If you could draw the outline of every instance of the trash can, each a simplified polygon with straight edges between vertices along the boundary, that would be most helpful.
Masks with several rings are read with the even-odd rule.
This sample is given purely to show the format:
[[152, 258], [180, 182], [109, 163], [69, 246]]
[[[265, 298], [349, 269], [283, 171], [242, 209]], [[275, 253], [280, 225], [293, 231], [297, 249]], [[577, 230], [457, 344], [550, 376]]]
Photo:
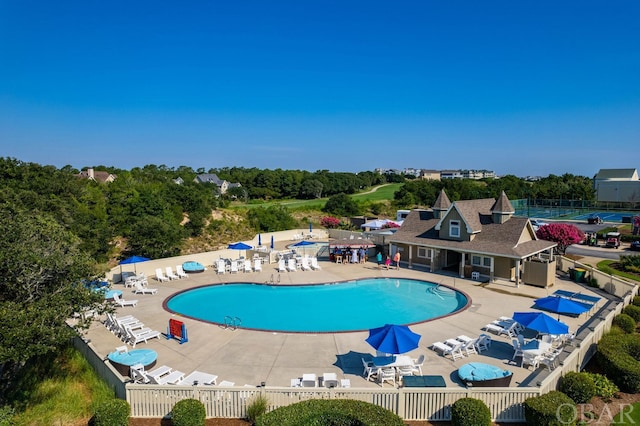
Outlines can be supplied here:
[[574, 273], [574, 278], [576, 283], [582, 283], [586, 272], [586, 270], [581, 268], [575, 268]]
[[574, 268], [570, 268], [568, 269], [569, 277], [571, 280], [575, 280], [575, 270]]

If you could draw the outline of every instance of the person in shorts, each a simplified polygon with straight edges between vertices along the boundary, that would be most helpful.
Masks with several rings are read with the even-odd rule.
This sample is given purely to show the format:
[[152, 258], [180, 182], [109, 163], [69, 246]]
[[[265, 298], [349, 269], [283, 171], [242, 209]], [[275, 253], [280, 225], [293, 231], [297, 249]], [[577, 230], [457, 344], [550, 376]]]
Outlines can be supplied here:
[[391, 262], [391, 258], [387, 255], [386, 259], [385, 260], [385, 265], [387, 270], [389, 270], [389, 269]]
[[396, 266], [396, 270], [399, 270], [399, 264], [401, 256], [400, 252], [398, 251], [397, 251], [394, 256], [393, 261], [394, 261]]
[[378, 265], [378, 269], [381, 269], [382, 261], [382, 253], [380, 252], [378, 252], [376, 256], [377, 263]]

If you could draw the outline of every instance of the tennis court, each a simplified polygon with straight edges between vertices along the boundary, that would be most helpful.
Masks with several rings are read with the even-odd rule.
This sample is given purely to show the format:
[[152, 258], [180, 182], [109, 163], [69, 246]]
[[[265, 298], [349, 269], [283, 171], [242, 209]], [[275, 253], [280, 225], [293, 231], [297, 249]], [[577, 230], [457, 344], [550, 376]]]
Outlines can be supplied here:
[[526, 209], [516, 209], [515, 215], [533, 218], [546, 219], [560, 218], [580, 221], [582, 220], [587, 221], [588, 217], [592, 215], [597, 215], [605, 222], [623, 223], [622, 222], [623, 217], [626, 217], [640, 215], [640, 212], [624, 212], [602, 211], [586, 211], [581, 209], [561, 208], [530, 208]]
[[622, 222], [622, 218], [636, 215], [640, 215], [640, 213], [636, 212], [613, 212], [601, 211], [599, 212], [594, 212], [587, 214], [582, 214], [573, 218], [579, 220], [587, 220], [590, 215], [596, 215], [600, 217], [603, 221], [608, 222]]

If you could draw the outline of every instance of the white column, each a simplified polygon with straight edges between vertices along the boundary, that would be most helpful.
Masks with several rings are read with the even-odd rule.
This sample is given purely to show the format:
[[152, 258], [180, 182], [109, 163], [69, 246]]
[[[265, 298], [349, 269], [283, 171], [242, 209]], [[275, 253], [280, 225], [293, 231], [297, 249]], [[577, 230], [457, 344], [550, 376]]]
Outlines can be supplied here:
[[462, 254], [461, 261], [459, 267], [459, 274], [460, 278], [465, 278], [464, 275], [464, 267], [465, 265], [466, 253], [463, 252]]

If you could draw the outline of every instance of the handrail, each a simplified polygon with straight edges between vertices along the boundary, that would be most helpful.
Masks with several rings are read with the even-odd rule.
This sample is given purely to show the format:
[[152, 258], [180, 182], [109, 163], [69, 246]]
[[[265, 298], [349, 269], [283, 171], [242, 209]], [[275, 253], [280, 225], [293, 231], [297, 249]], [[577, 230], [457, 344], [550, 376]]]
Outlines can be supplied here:
[[234, 331], [240, 326], [242, 322], [240, 318], [228, 315], [224, 317], [224, 328], [227, 329], [231, 329]]

